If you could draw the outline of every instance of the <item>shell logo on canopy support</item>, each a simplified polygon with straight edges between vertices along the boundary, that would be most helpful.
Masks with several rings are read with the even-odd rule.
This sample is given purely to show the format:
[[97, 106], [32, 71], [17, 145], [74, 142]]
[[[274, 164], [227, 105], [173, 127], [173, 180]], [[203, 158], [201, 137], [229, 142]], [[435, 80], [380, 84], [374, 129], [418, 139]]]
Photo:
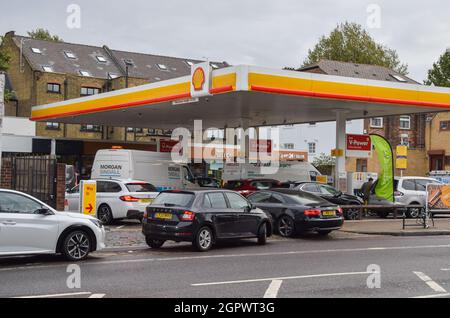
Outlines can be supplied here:
[[192, 80], [193, 87], [195, 91], [199, 91], [203, 90], [203, 87], [205, 83], [205, 75], [204, 71], [202, 67], [197, 67], [194, 71], [193, 73]]

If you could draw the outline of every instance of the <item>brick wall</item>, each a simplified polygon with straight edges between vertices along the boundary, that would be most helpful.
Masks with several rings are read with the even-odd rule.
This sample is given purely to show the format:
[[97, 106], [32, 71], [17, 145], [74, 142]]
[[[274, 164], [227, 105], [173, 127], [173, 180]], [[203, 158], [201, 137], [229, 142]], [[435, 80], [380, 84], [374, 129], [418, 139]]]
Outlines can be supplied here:
[[5, 189], [12, 189], [12, 163], [10, 159], [8, 158], [3, 158], [2, 161], [0, 177], [0, 188]]
[[56, 210], [60, 211], [64, 211], [65, 191], [65, 187], [66, 177], [65, 173], [66, 165], [64, 164], [59, 163], [57, 164], [56, 183], [56, 204], [55, 206]]

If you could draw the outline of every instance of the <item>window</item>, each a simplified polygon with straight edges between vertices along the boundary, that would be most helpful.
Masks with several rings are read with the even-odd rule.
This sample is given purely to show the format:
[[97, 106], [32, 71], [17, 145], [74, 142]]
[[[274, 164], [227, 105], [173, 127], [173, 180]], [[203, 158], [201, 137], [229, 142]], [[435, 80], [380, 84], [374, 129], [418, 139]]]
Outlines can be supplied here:
[[34, 214], [38, 210], [42, 208], [42, 205], [37, 202], [25, 196], [14, 193], [1, 192], [0, 195], [0, 213], [13, 213], [30, 214]]
[[194, 199], [194, 194], [190, 193], [181, 192], [175, 193], [177, 192], [161, 192], [155, 199], [152, 204], [153, 205], [166, 205], [171, 206], [169, 205], [184, 207], [188, 207]]
[[75, 54], [72, 52], [68, 51], [64, 51], [65, 56], [70, 59], [75, 59], [77, 58]]
[[59, 130], [60, 128], [60, 124], [55, 122], [46, 122], [46, 129], [49, 130]]
[[410, 116], [406, 115], [402, 116], [400, 116], [400, 129], [410, 129], [410, 123], [411, 119]]
[[137, 128], [127, 127], [127, 132], [131, 133], [135, 132], [133, 133], [137, 133], [142, 134], [143, 132], [143, 128]]
[[402, 185], [403, 189], [408, 190], [415, 190], [415, 183], [413, 179], [404, 179]]
[[214, 69], [218, 69], [219, 67], [217, 64], [211, 63], [212, 68]]
[[226, 195], [230, 204], [230, 208], [233, 209], [244, 209], [248, 207], [249, 206], [248, 201], [239, 195], [235, 193], [226, 193]]
[[162, 70], [167, 71], [168, 69], [168, 67], [166, 65], [162, 64], [156, 64], [160, 70]]
[[318, 193], [320, 192], [316, 184], [310, 183], [311, 184], [306, 184], [302, 187], [301, 188], [302, 191], [314, 193]]
[[144, 183], [140, 182], [142, 183], [130, 183], [126, 184], [126, 186], [129, 192], [157, 192], [157, 190], [152, 184], [148, 183]]
[[273, 187], [273, 183], [270, 181], [256, 181], [251, 183], [251, 186], [254, 187], [259, 190], [267, 190], [272, 188]]
[[79, 73], [81, 76], [90, 77], [91, 77], [91, 75], [89, 71], [81, 70], [80, 69]]
[[357, 159], [356, 162], [356, 172], [367, 172], [368, 167], [367, 169], [368, 164], [367, 159]]
[[107, 61], [105, 57], [101, 56], [96, 56], [97, 61], [101, 63], [106, 63]]
[[194, 62], [192, 61], [187, 60], [185, 61], [188, 66], [190, 66], [194, 65]]
[[308, 150], [309, 154], [315, 154], [316, 152], [316, 143], [312, 142], [310, 143], [308, 143]]
[[417, 179], [415, 180], [416, 184], [416, 190], [419, 191], [426, 191], [426, 188], [427, 184], [431, 183], [432, 181], [424, 179]]
[[87, 124], [83, 124], [80, 129], [81, 131], [88, 132], [101, 132], [101, 126], [97, 125]]
[[100, 93], [100, 89], [99, 88], [87, 87], [81, 87], [81, 93], [80, 91], [81, 96], [86, 96], [95, 95]]
[[292, 143], [287, 143], [283, 144], [283, 149], [294, 149], [294, 144]]
[[46, 72], [53, 72], [53, 68], [50, 66], [42, 66], [43, 71]]
[[211, 203], [212, 208], [220, 209], [227, 208], [227, 206], [224, 195], [221, 193], [209, 193], [207, 195]]
[[114, 73], [108, 73], [108, 78], [111, 79], [115, 79], [119, 77], [119, 75]]
[[38, 54], [42, 54], [42, 51], [38, 48], [36, 48], [32, 47], [31, 49], [33, 53]]
[[256, 192], [248, 197], [249, 200], [254, 203], [265, 203], [270, 202], [271, 196], [273, 196], [269, 193], [265, 192]]
[[102, 193], [117, 193], [122, 191], [122, 189], [120, 185], [118, 183], [114, 182], [110, 182], [98, 181], [97, 184], [97, 192]]
[[60, 93], [61, 91], [61, 85], [56, 83], [47, 83], [47, 92], [52, 93]]
[[450, 130], [450, 121], [441, 121], [440, 124], [440, 129], [441, 131], [445, 131]]
[[383, 126], [383, 118], [381, 117], [374, 117], [376, 118], [371, 118], [370, 121], [370, 126], [373, 128], [382, 128]]

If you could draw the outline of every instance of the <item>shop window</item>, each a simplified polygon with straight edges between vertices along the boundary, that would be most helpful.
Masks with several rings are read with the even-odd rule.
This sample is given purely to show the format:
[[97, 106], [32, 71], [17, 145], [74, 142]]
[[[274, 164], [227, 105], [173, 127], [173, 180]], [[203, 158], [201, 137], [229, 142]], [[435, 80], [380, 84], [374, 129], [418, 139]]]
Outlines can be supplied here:
[[400, 129], [410, 129], [411, 123], [411, 117], [407, 115], [403, 115], [405, 116], [400, 116]]
[[56, 83], [47, 83], [47, 92], [50, 93], [61, 93], [61, 85]]

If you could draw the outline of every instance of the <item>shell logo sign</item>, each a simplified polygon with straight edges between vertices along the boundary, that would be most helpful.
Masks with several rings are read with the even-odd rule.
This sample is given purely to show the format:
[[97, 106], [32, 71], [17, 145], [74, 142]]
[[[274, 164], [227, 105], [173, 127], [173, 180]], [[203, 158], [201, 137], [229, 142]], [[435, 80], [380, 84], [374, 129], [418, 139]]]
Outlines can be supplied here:
[[195, 91], [201, 91], [203, 88], [205, 81], [205, 74], [202, 68], [201, 67], [197, 67], [194, 71], [192, 77], [192, 84]]
[[204, 63], [195, 64], [191, 66], [191, 97], [200, 97], [210, 95], [210, 89], [211, 67], [208, 62], [202, 62]]

